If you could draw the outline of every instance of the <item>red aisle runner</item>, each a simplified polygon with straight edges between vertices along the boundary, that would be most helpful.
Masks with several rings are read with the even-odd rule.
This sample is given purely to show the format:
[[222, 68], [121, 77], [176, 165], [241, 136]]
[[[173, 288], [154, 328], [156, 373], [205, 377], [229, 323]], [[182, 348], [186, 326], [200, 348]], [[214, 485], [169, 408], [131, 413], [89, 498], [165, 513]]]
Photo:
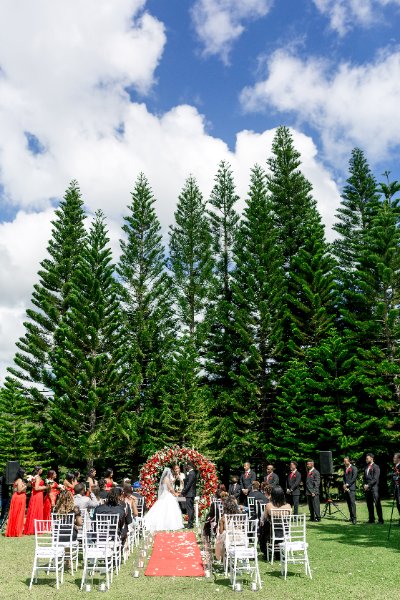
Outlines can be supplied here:
[[204, 571], [200, 552], [194, 532], [165, 532], [156, 534], [153, 547], [152, 554], [145, 572], [145, 576], [168, 576], [195, 577], [204, 576]]

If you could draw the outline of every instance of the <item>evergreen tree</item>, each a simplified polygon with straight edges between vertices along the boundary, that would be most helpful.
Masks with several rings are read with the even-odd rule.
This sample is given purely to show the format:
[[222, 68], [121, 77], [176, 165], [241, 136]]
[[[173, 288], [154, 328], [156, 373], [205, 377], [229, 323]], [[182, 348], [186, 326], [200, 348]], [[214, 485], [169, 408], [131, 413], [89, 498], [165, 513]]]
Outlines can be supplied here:
[[13, 461], [18, 460], [26, 470], [38, 462], [32, 446], [34, 429], [32, 425], [32, 416], [30, 403], [26, 392], [16, 381], [9, 377], [7, 377], [3, 386], [0, 390], [0, 465], [5, 465], [7, 461]]
[[170, 229], [169, 262], [179, 314], [180, 330], [194, 338], [209, 297], [213, 266], [212, 259], [210, 226], [207, 216], [205, 203], [194, 177], [189, 177], [186, 182], [179, 198], [175, 215], [175, 224]]
[[110, 248], [103, 216], [100, 210], [96, 215], [90, 230], [87, 243], [83, 249], [72, 279], [68, 299], [69, 308], [63, 317], [55, 334], [56, 347], [52, 359], [52, 387], [54, 396], [50, 403], [48, 425], [46, 429], [46, 439], [51, 450], [60, 460], [80, 464], [85, 461], [87, 468], [91, 467], [95, 459], [115, 456], [113, 442], [116, 423], [131, 410], [130, 420], [136, 419], [131, 407], [134, 392], [128, 378], [128, 367], [124, 345], [121, 340], [120, 329], [121, 318]]
[[272, 210], [267, 194], [265, 173], [258, 165], [252, 171], [250, 188], [243, 216], [239, 226], [235, 246], [235, 261], [236, 265], [233, 275], [233, 299], [235, 310], [235, 325], [239, 338], [237, 352], [239, 356], [237, 372], [234, 377], [239, 397], [246, 398], [246, 405], [257, 413], [258, 449], [264, 450], [269, 436], [270, 403], [274, 393], [274, 386], [272, 366], [280, 337], [277, 301], [280, 297], [283, 283], [283, 273], [281, 257], [277, 241], [277, 230], [274, 226]]
[[24, 323], [25, 333], [16, 344], [20, 351], [16, 353], [14, 360], [16, 366], [8, 369], [29, 391], [29, 396], [34, 408], [32, 418], [37, 421], [42, 420], [51, 386], [51, 375], [50, 358], [54, 348], [54, 334], [62, 318], [68, 309], [68, 301], [73, 273], [85, 238], [83, 203], [77, 181], [72, 181], [55, 213], [56, 217], [53, 223], [52, 236], [47, 247], [48, 257], [42, 261], [39, 273], [39, 283], [35, 284], [31, 300], [34, 308], [27, 308], [27, 316], [29, 320]]
[[139, 380], [139, 403], [137, 408], [140, 445], [136, 459], [139, 461], [147, 455], [149, 448], [158, 447], [158, 434], [152, 435], [151, 423], [158, 422], [161, 409], [161, 401], [158, 380], [166, 368], [174, 339], [175, 325], [172, 306], [173, 298], [171, 281], [165, 269], [166, 263], [161, 233], [161, 228], [154, 207], [155, 199], [146, 177], [140, 173], [135, 185], [128, 216], [124, 217], [123, 230], [127, 237], [120, 242], [122, 252], [117, 270], [121, 285], [120, 290], [123, 312], [123, 337], [127, 345], [131, 347], [134, 355], [131, 370]]
[[355, 347], [361, 342], [360, 337], [357, 333], [361, 333], [357, 324], [370, 316], [371, 306], [369, 299], [364, 296], [360, 287], [359, 274], [359, 268], [362, 254], [367, 244], [366, 235], [369, 230], [378, 205], [377, 185], [363, 152], [359, 148], [355, 148], [352, 152], [349, 164], [349, 176], [343, 191], [341, 205], [337, 212], [337, 221], [333, 227], [341, 236], [333, 242], [333, 248], [337, 261], [336, 277], [338, 292], [339, 323], [346, 328], [347, 333], [353, 332], [356, 336]]
[[314, 200], [311, 194], [312, 187], [300, 170], [300, 154], [294, 147], [292, 137], [288, 128], [279, 127], [274, 138], [271, 157], [268, 161], [269, 172], [267, 182], [274, 219], [285, 278], [285, 282], [279, 302], [280, 310], [280, 323], [282, 334], [279, 360], [282, 368], [289, 361], [297, 356], [301, 356], [305, 349], [318, 343], [328, 332], [332, 322], [333, 306], [333, 264], [324, 235], [324, 228]]

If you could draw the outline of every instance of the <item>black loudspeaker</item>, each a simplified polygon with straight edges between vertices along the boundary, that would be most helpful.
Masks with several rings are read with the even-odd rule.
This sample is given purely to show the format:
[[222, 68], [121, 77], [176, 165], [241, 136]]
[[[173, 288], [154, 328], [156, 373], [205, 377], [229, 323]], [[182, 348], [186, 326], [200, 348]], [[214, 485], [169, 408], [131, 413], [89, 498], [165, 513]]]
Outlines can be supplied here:
[[20, 468], [20, 464], [19, 461], [8, 461], [6, 465], [6, 485], [13, 485], [14, 482], [19, 468]]
[[332, 475], [334, 471], [333, 472], [333, 467], [332, 452], [330, 451], [320, 451], [320, 474], [323, 475]]

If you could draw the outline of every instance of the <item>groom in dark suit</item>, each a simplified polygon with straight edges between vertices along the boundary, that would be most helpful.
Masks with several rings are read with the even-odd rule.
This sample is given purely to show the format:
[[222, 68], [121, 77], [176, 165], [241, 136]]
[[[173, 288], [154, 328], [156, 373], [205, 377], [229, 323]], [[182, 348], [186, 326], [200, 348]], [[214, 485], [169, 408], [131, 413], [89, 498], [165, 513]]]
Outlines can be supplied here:
[[188, 517], [188, 528], [193, 528], [194, 514], [194, 499], [196, 495], [196, 471], [195, 473], [193, 463], [189, 462], [185, 465], [186, 469], [186, 475], [185, 484], [182, 490], [181, 495], [186, 498], [186, 510]]

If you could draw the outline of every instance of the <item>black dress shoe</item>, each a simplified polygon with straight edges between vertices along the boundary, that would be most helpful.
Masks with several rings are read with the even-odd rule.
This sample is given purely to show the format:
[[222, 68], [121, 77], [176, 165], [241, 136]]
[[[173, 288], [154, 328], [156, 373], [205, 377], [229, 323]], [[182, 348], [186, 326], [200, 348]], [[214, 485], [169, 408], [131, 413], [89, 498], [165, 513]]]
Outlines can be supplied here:
[[351, 521], [353, 525], [356, 525], [357, 523], [356, 519], [352, 519]]
[[385, 523], [383, 522], [385, 521], [382, 520], [378, 521], [379, 526], [380, 525], [383, 525]]

